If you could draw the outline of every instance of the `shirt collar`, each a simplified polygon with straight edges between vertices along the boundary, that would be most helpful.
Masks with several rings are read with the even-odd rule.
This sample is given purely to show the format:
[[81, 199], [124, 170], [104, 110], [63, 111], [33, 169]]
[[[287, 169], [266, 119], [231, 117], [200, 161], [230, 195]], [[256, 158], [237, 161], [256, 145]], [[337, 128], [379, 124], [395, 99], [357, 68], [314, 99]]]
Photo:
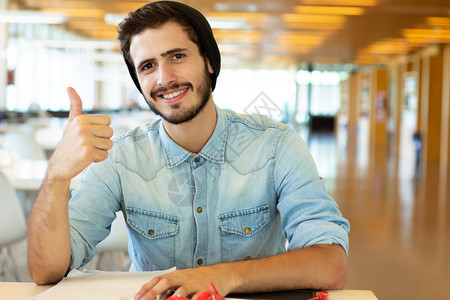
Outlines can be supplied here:
[[[217, 118], [216, 126], [212, 135], [206, 144], [197, 156], [215, 162], [220, 163], [224, 162], [225, 149], [228, 133], [228, 123], [224, 112], [220, 108], [216, 106]], [[195, 154], [188, 151], [176, 144], [168, 135], [163, 125], [163, 121], [160, 121], [159, 128], [159, 132], [163, 149], [168, 167], [175, 167]]]

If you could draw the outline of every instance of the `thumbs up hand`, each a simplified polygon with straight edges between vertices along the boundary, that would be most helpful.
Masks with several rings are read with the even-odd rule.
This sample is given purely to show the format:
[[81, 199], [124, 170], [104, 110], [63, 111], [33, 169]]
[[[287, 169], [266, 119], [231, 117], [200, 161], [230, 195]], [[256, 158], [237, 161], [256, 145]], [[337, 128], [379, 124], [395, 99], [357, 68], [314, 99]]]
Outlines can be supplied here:
[[110, 117], [103, 115], [82, 115], [82, 100], [74, 89], [69, 87], [67, 91], [70, 101], [70, 109], [68, 122], [64, 130], [63, 136], [50, 161], [47, 172], [47, 178], [63, 180], [70, 180], [93, 162], [99, 162], [105, 160], [108, 156], [108, 150], [112, 148], [113, 143], [110, 139], [113, 134], [113, 130], [109, 126], [111, 122]]
[[70, 102], [69, 121], [69, 122], [73, 120], [76, 117], [82, 114], [82, 101], [75, 89], [68, 87], [67, 90]]

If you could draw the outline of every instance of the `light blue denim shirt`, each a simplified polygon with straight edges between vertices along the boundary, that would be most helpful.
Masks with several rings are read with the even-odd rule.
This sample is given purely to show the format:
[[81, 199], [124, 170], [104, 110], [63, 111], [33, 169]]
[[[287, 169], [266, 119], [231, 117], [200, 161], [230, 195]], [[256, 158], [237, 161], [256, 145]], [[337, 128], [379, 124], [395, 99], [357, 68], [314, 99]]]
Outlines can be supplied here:
[[69, 204], [72, 246], [72, 259], [71, 268], [77, 268], [87, 263], [95, 253], [95, 246], [108, 235], [116, 211], [122, 210], [127, 223], [129, 240], [129, 254], [133, 264], [132, 271], [160, 270], [175, 267], [181, 269], [232, 261], [266, 257], [284, 252], [317, 244], [340, 244], [347, 252], [349, 224], [342, 216], [335, 201], [327, 195], [324, 179], [320, 178], [312, 158], [304, 142], [297, 132], [282, 124], [276, 123], [265, 117], [242, 115], [216, 108], [218, 117], [216, 127], [211, 137], [199, 154], [192, 153], [178, 146], [167, 134], [160, 119], [149, 125], [143, 125], [115, 139], [107, 160], [93, 164], [85, 170], [79, 187], [73, 194]]

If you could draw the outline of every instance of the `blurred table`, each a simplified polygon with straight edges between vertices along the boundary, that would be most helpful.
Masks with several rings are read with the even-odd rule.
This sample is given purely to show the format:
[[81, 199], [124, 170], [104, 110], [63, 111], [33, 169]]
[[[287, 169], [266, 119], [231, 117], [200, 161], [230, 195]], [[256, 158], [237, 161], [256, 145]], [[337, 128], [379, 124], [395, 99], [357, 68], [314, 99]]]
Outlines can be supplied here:
[[[5, 173], [9, 180], [11, 184], [16, 190], [31, 191], [35, 191], [39, 190], [42, 183], [45, 177], [46, 172], [48, 164], [48, 160], [29, 160], [20, 159], [12, 161], [10, 165], [6, 166], [0, 166], [0, 170]], [[80, 174], [72, 180], [70, 188], [73, 190], [77, 187], [80, 181]]]

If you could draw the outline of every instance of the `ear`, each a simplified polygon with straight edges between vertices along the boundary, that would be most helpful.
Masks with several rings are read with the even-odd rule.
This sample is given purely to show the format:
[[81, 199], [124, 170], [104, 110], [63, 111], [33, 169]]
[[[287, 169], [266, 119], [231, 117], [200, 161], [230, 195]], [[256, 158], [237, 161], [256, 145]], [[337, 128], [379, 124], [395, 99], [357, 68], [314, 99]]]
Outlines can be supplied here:
[[206, 59], [206, 63], [208, 68], [209, 73], [213, 74], [214, 73], [214, 69], [212, 67], [210, 63], [210, 61], [207, 57]]

